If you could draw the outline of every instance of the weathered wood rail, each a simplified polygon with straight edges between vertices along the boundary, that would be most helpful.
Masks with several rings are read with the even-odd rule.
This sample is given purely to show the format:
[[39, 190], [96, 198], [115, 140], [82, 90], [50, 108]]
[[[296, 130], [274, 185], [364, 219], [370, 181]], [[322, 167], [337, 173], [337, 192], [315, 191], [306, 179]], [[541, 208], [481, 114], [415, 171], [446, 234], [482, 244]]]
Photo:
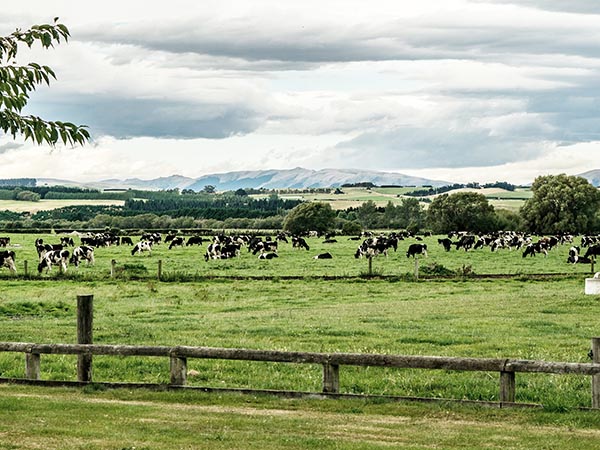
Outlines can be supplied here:
[[[340, 394], [339, 370], [341, 366], [389, 367], [403, 369], [436, 369], [454, 371], [499, 372], [499, 387], [498, 402], [502, 405], [515, 404], [515, 373], [578, 374], [592, 376], [592, 408], [600, 408], [600, 338], [593, 338], [592, 345], [594, 359], [593, 363], [577, 363], [536, 361], [530, 360], [424, 356], [369, 354], [292, 352], [261, 350], [181, 346], [146, 346], [79, 344], [45, 344], [10, 342], [0, 342], [0, 352], [19, 352], [25, 354], [25, 379], [40, 381], [41, 354], [75, 355], [85, 358], [91, 364], [92, 355], [166, 357], [170, 358], [170, 386], [186, 386], [188, 358], [234, 360], [281, 363], [314, 364], [323, 365], [322, 393]], [[78, 370], [78, 382], [92, 383], [92, 372], [91, 367], [83, 371]]]

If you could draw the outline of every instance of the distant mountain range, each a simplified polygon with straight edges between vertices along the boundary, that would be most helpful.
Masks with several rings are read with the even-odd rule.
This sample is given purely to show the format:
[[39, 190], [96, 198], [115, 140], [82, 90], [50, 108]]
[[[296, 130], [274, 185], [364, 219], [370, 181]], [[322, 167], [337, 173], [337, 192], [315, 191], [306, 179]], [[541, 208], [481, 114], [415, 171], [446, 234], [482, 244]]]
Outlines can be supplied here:
[[[116, 179], [110, 179], [87, 183], [53, 179], [37, 179], [37, 185], [54, 185], [77, 186], [104, 189], [140, 189], [144, 190], [189, 189], [200, 192], [207, 185], [215, 186], [217, 191], [234, 190], [241, 188], [255, 188], [276, 189], [291, 188], [298, 189], [307, 188], [338, 187], [344, 184], [353, 183], [370, 182], [378, 186], [385, 185], [418, 186], [430, 185], [436, 187], [451, 185], [455, 182], [408, 176], [402, 173], [343, 169], [334, 169], [312, 170], [301, 168], [285, 170], [238, 171], [206, 175], [198, 178], [192, 178], [176, 175], [146, 180], [135, 178], [122, 180]], [[588, 180], [596, 187], [600, 187], [600, 169], [589, 171], [578, 175]]]
[[172, 189], [177, 188], [199, 191], [208, 185], [215, 186], [217, 191], [232, 190], [243, 188], [263, 188], [267, 189], [337, 187], [349, 183], [371, 182], [376, 185], [387, 185], [418, 186], [429, 185], [437, 187], [452, 184], [451, 182], [409, 176], [401, 173], [355, 170], [338, 170], [334, 169], [314, 170], [297, 168], [288, 170], [275, 170], [241, 171], [205, 175], [198, 178], [192, 178], [176, 175], [148, 180], [144, 180], [135, 178], [122, 180], [114, 179], [82, 183], [64, 180], [50, 179], [37, 179], [37, 185], [57, 185], [78, 186], [103, 189], [112, 188], [156, 190]]

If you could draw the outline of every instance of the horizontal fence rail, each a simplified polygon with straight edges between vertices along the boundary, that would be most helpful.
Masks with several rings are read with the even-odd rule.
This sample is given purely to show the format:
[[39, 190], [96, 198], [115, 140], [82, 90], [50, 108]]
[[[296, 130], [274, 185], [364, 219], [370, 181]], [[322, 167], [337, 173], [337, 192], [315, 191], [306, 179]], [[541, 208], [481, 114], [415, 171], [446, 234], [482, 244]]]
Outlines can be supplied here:
[[[41, 354], [77, 355], [91, 359], [92, 355], [170, 357], [170, 386], [182, 386], [186, 385], [188, 358], [307, 364], [319, 364], [323, 366], [323, 393], [331, 393], [335, 394], [340, 392], [339, 376], [339, 366], [356, 366], [459, 371], [499, 372], [499, 403], [515, 403], [515, 373], [577, 374], [592, 376], [592, 408], [600, 408], [600, 362], [597, 355], [600, 355], [600, 338], [594, 338], [591, 343], [595, 361], [591, 363], [552, 362], [501, 358], [475, 358], [401, 355], [299, 352], [182, 346], [141, 346], [119, 345], [77, 344], [46, 344], [11, 342], [0, 342], [0, 352], [19, 352], [25, 354], [25, 378], [31, 380], [40, 380]], [[91, 382], [91, 368], [86, 374], [78, 374], [79, 382]]]

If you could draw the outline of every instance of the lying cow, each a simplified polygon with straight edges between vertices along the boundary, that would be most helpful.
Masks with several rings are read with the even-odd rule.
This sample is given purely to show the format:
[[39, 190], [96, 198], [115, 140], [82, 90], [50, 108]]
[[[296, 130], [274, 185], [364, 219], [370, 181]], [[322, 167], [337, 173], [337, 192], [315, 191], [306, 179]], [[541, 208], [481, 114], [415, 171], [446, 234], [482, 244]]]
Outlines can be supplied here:
[[266, 259], [268, 260], [273, 259], [279, 257], [277, 253], [273, 252], [263, 252], [265, 253], [261, 253], [258, 257], [258, 259]]
[[16, 269], [15, 262], [16, 256], [14, 251], [7, 250], [5, 251], [0, 252], [0, 267], [4, 267], [8, 268], [10, 272], [15, 273], [16, 273]]
[[94, 248], [89, 246], [77, 246], [73, 251], [73, 253], [70, 259], [70, 263], [74, 264], [76, 268], [79, 267], [80, 262], [84, 260], [87, 262], [87, 265], [93, 265], [95, 261], [94, 254]]
[[315, 259], [331, 259], [334, 257], [328, 252], [324, 252], [326, 253], [322, 253], [313, 257]]
[[58, 265], [63, 273], [67, 271], [67, 268], [70, 254], [68, 250], [52, 250], [45, 253], [41, 259], [40, 263], [38, 265], [38, 273], [42, 273], [45, 268], [47, 273], [48, 273], [53, 265]]

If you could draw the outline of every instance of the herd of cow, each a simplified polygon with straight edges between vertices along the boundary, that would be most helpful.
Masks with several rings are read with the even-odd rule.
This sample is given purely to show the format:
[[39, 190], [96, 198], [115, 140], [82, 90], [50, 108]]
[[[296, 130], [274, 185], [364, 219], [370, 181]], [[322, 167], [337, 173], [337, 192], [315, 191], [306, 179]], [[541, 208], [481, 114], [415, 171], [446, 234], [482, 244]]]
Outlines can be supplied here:
[[[89, 265], [95, 264], [94, 252], [96, 248], [118, 245], [132, 245], [131, 256], [144, 253], [151, 255], [153, 246], [164, 242], [171, 249], [178, 246], [190, 246], [207, 244], [204, 256], [205, 261], [239, 257], [243, 248], [260, 259], [270, 259], [277, 258], [279, 245], [291, 243], [293, 249], [311, 250], [305, 236], [295, 236], [280, 231], [274, 239], [269, 236], [261, 237], [250, 234], [237, 234], [233, 235], [219, 234], [209, 238], [199, 236], [183, 237], [171, 232], [164, 237], [159, 233], [144, 233], [135, 245], [130, 237], [121, 237], [109, 232], [80, 234], [80, 245], [76, 246], [72, 236], [61, 236], [59, 244], [50, 244], [36, 238], [35, 245], [39, 258], [38, 273], [49, 272], [53, 266], [58, 266], [64, 273], [70, 263], [77, 268], [84, 261]], [[439, 238], [438, 242], [447, 253], [453, 248], [466, 251], [488, 248], [493, 252], [502, 249], [523, 250], [522, 257], [541, 255], [547, 256], [549, 251], [560, 244], [571, 244], [566, 262], [577, 264], [589, 264], [600, 252], [600, 236], [582, 236], [580, 245], [573, 245], [574, 236], [567, 234], [542, 237], [534, 241], [532, 236], [522, 233], [509, 231], [475, 235], [463, 232], [449, 233], [447, 237]], [[391, 249], [397, 252], [399, 241], [411, 238], [422, 242], [422, 237], [403, 232], [375, 235], [369, 232], [348, 239], [361, 241], [354, 254], [355, 258], [370, 258], [380, 255], [386, 256]], [[0, 267], [8, 268], [11, 272], [16, 273], [16, 253], [8, 249], [0, 252]], [[406, 257], [427, 256], [427, 244], [421, 242], [409, 243], [406, 253]], [[335, 244], [337, 241], [334, 234], [324, 235], [323, 244]], [[334, 256], [329, 252], [316, 254], [313, 259], [330, 259]], [[0, 247], [10, 247], [10, 237], [0, 237]], [[587, 248], [582, 256], [580, 248]]]

